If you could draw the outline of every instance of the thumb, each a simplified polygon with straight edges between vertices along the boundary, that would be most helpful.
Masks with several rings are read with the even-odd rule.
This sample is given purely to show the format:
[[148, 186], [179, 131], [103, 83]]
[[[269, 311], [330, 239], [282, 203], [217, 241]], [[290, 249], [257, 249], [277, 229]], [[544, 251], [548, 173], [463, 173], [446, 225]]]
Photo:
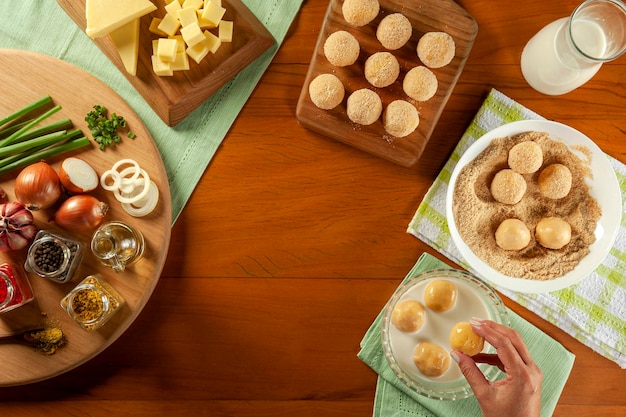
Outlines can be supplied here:
[[484, 392], [489, 387], [489, 383], [472, 358], [458, 351], [451, 351], [451, 356], [458, 364], [460, 369], [477, 397], [480, 397], [480, 393]]

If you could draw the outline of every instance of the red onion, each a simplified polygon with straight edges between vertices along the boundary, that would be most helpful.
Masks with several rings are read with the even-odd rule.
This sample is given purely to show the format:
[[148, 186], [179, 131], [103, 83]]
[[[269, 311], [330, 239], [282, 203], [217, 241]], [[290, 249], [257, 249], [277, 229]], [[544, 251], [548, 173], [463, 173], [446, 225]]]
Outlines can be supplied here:
[[87, 231], [95, 229], [101, 223], [109, 209], [108, 204], [100, 201], [96, 198], [90, 195], [81, 194], [69, 197], [59, 208], [54, 216], [54, 222], [61, 227], [65, 229], [70, 229], [74, 231]]
[[34, 238], [37, 232], [37, 228], [33, 223], [33, 215], [24, 205], [18, 202], [11, 202], [4, 204], [0, 204], [0, 251], [4, 252], [12, 250], [20, 250], [26, 247]]
[[30, 165], [23, 169], [18, 175], [15, 181], [14, 190], [17, 200], [21, 203], [28, 209], [34, 211], [51, 207], [59, 198], [61, 194], [61, 186], [58, 174], [50, 165], [42, 161]]

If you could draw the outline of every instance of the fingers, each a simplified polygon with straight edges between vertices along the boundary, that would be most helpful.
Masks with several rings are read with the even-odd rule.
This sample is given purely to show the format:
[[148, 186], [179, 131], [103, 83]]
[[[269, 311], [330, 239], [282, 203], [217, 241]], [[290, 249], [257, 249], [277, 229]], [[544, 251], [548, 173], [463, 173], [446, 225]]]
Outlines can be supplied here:
[[503, 364], [499, 357], [495, 354], [480, 353], [473, 356], [472, 355], [472, 359], [477, 363], [483, 363], [494, 366], [498, 367], [500, 370], [505, 371], [504, 365]]
[[453, 359], [458, 363], [459, 367], [475, 394], [477, 398], [481, 398], [483, 394], [486, 395], [486, 391], [490, 388], [490, 384], [478, 367], [472, 358], [460, 352], [452, 351], [450, 354]]
[[535, 364], [523, 340], [517, 331], [509, 327], [494, 322], [489, 320], [481, 320], [473, 319], [471, 322], [473, 330], [479, 335], [483, 337], [497, 350], [498, 356], [502, 362], [505, 368], [509, 369], [519, 365], [520, 361], [528, 365]]

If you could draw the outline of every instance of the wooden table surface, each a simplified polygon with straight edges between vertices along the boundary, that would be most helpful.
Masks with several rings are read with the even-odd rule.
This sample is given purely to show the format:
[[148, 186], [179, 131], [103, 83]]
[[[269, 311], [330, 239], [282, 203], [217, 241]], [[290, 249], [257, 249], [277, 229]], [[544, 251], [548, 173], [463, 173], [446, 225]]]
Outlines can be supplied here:
[[[579, 1], [528, 1], [497, 6], [490, 0], [458, 1], [478, 21], [479, 33], [466, 66], [419, 164], [406, 169], [303, 129], [295, 120], [295, 109], [328, 0], [306, 0], [276, 58], [234, 124], [173, 229], [170, 250], [163, 275], [148, 305], [130, 329], [102, 354], [86, 364], [59, 377], [31, 385], [0, 389], [2, 415], [11, 416], [131, 416], [153, 415], [224, 416], [371, 416], [377, 375], [356, 357], [362, 336], [398, 284], [423, 252], [441, 255], [404, 231], [423, 197], [492, 86], [546, 117], [570, 125], [591, 137], [606, 152], [626, 163], [626, 57], [605, 65], [592, 81], [570, 94], [553, 98], [535, 92], [525, 83], [518, 64], [524, 43], [545, 24], [569, 14]], [[509, 307], [557, 340], [577, 356], [575, 364], [555, 411], [555, 416], [626, 416], [624, 371], [570, 336], [510, 300], [505, 300]]]

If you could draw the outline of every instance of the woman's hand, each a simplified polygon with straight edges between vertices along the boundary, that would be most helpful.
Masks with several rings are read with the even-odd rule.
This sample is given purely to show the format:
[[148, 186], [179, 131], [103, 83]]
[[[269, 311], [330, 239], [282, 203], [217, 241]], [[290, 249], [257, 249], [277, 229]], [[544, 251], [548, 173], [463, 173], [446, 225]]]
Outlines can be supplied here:
[[[497, 350], [497, 358], [492, 355], [477, 355], [473, 358], [456, 351], [451, 353], [454, 360], [458, 362], [460, 368], [473, 390], [485, 417], [540, 417], [542, 373], [530, 355], [524, 342], [517, 331], [489, 320], [478, 320], [474, 319], [470, 322], [475, 333], [481, 336]], [[488, 381], [477, 366], [475, 362], [485, 362], [497, 366], [506, 373], [506, 377], [495, 382]]]

